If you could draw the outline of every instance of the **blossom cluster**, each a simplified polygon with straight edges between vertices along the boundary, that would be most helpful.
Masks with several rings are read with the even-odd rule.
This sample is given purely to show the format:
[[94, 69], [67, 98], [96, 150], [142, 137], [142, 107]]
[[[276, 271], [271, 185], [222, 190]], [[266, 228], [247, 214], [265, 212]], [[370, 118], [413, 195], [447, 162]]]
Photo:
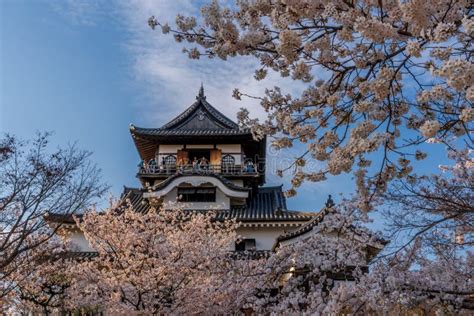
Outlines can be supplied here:
[[[365, 170], [366, 180], [357, 182], [368, 187], [359, 191], [384, 192], [393, 174], [408, 176], [407, 169], [397, 164], [398, 156], [413, 157], [419, 137], [464, 137], [472, 131], [470, 115], [474, 98], [473, 65], [471, 57], [473, 18], [468, 0], [454, 1], [361, 1], [353, 2], [319, 0], [315, 1], [296, 0], [292, 1], [239, 1], [236, 7], [222, 7], [216, 2], [203, 6], [202, 24], [189, 29], [190, 25], [177, 24], [177, 29], [170, 31], [192, 43], [199, 37], [203, 40], [196, 46], [201, 55], [217, 56], [225, 60], [236, 55], [253, 56], [260, 61], [255, 78], [262, 81], [269, 71], [279, 72], [283, 76], [307, 83], [307, 89], [300, 95], [287, 94], [279, 86], [269, 90], [260, 98], [262, 105], [269, 117], [263, 122], [246, 118], [242, 123], [252, 127], [255, 136], [271, 135], [277, 139], [272, 144], [279, 148], [291, 148], [293, 142], [306, 143], [309, 149], [306, 154], [326, 163], [326, 173], [352, 172], [355, 165]], [[360, 124], [370, 120], [375, 127], [367, 131], [365, 138], [353, 137]], [[327, 131], [337, 136], [338, 140], [328, 146], [321, 143]], [[378, 173], [362, 166], [371, 160], [379, 164]], [[383, 158], [374, 159], [371, 153], [381, 148], [384, 152]], [[238, 99], [246, 95], [240, 92], [233, 95]], [[295, 184], [305, 177], [298, 175]], [[296, 168], [301, 173], [305, 168]], [[198, 54], [194, 51], [192, 59]]]

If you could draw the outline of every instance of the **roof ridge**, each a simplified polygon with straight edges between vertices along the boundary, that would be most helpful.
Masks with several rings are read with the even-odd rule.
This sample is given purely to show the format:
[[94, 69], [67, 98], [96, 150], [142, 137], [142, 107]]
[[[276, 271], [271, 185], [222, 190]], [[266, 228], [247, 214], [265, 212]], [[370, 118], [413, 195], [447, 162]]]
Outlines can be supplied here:
[[175, 125], [180, 121], [184, 119], [184, 118], [195, 110], [199, 104], [199, 100], [197, 100], [183, 111], [167, 123], [161, 126], [159, 129], [168, 129], [174, 125]]
[[313, 218], [301, 226], [297, 229], [293, 231], [290, 231], [281, 235], [277, 237], [277, 241], [284, 241], [303, 234], [310, 231], [321, 222], [324, 218], [332, 209], [333, 208], [323, 207]]
[[279, 185], [267, 186], [262, 186], [258, 187], [258, 190], [264, 190], [273, 189], [271, 190], [275, 189], [279, 189], [282, 190], [283, 184]]
[[178, 115], [170, 121], [159, 128], [161, 130], [168, 130], [175, 129], [176, 126], [181, 124], [187, 120], [193, 112], [195, 112], [200, 106], [204, 108], [209, 114], [224, 127], [220, 129], [226, 129], [237, 130], [239, 129], [239, 125], [219, 111], [206, 100], [206, 95], [205, 97], [203, 87], [202, 84], [198, 94], [196, 97], [197, 100], [183, 111], [182, 113]]
[[213, 115], [218, 117], [216, 118], [226, 121], [227, 125], [231, 126], [231, 129], [239, 129], [239, 125], [229, 118], [222, 113], [209, 103], [205, 98], [200, 100], [202, 101], [203, 106]]

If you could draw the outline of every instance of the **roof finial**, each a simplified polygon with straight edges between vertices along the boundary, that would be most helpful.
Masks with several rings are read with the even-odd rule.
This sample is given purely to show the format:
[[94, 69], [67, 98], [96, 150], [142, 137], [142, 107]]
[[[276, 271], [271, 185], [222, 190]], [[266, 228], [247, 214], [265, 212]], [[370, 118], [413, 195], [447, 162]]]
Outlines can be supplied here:
[[199, 90], [198, 97], [199, 98], [205, 99], [206, 98], [204, 94], [204, 89], [203, 84], [201, 81], [201, 86]]
[[325, 206], [329, 208], [335, 205], [334, 200], [333, 202], [332, 197], [330, 193], [328, 197], [328, 198], [325, 204]]

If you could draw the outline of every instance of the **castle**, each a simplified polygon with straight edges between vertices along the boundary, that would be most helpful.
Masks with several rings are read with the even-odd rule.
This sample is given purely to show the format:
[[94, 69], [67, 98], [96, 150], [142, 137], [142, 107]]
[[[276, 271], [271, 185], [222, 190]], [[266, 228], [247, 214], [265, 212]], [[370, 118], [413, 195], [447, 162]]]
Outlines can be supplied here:
[[[136, 212], [146, 212], [150, 207], [150, 200], [158, 201], [166, 208], [176, 207], [198, 211], [214, 210], [220, 219], [235, 219], [239, 224], [237, 234], [243, 238], [229, 247], [231, 251], [251, 251], [257, 253], [263, 253], [271, 251], [282, 244], [290, 243], [311, 233], [312, 228], [320, 222], [334, 202], [329, 198], [324, 209], [319, 212], [303, 212], [289, 210], [281, 186], [265, 186], [266, 138], [255, 140], [250, 130], [239, 126], [207, 102], [202, 85], [195, 102], [182, 113], [160, 128], [142, 128], [130, 124], [130, 132], [141, 160], [138, 166], [137, 176], [141, 184], [141, 188], [125, 188], [120, 198], [130, 203]], [[94, 256], [94, 252], [76, 225], [72, 214], [50, 214], [45, 218], [51, 223], [59, 223], [68, 229], [70, 237], [79, 250], [76, 255], [80, 257]], [[383, 248], [383, 244], [371, 246], [371, 257]]]

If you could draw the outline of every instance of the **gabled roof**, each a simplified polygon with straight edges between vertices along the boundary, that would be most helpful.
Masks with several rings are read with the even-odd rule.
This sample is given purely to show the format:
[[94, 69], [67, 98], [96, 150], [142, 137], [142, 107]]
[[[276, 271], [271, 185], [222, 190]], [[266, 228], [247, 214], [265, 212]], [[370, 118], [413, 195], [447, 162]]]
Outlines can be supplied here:
[[206, 101], [203, 86], [201, 86], [195, 102], [180, 114], [169, 122], [158, 128], [143, 128], [132, 125], [130, 127], [132, 135], [163, 136], [179, 136], [218, 135], [222, 136], [229, 135], [239, 135], [250, 134], [250, 129], [240, 129], [238, 125], [219, 111]]
[[239, 129], [239, 126], [220, 112], [206, 101], [206, 97], [204, 94], [204, 89], [202, 84], [197, 97], [196, 96], [197, 101], [190, 106], [186, 110], [166, 124], [161, 127], [162, 131], [164, 129], [168, 130], [177, 129], [185, 130], [188, 129], [235, 129], [233, 130]]
[[180, 114], [169, 122], [158, 128], [149, 128], [137, 127], [130, 123], [130, 132], [140, 155], [143, 160], [147, 161], [154, 156], [157, 144], [183, 144], [224, 143], [252, 143], [261, 147], [261, 156], [265, 156], [265, 139], [258, 141], [254, 140], [250, 128], [240, 128], [239, 125], [227, 117], [207, 102], [203, 87], [201, 86], [195, 102]]

